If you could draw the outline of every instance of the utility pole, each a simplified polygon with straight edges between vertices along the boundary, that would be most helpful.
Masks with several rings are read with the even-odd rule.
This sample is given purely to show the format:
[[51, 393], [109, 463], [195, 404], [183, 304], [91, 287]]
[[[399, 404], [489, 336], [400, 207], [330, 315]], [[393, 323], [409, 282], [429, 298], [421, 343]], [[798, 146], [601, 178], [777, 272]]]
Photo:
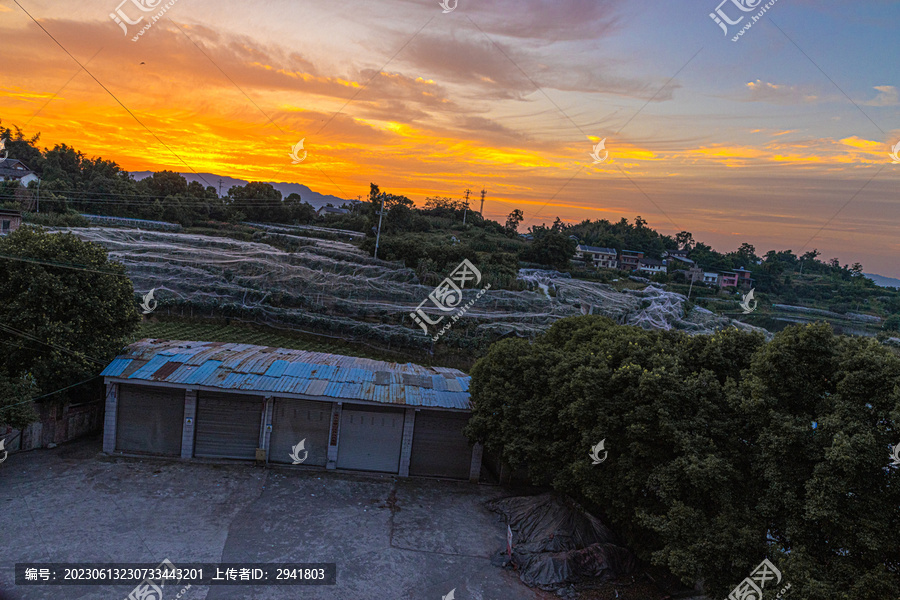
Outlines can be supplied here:
[[384, 200], [385, 194], [381, 192], [381, 209], [379, 212], [379, 220], [377, 233], [376, 238], [376, 244], [375, 249], [374, 256], [377, 260], [377, 254], [380, 238], [380, 232], [384, 210]]
[[486, 193], [486, 189], [482, 189], [480, 193], [481, 193], [481, 205], [479, 213], [483, 218], [483, 207]]
[[469, 206], [469, 203], [470, 189], [467, 188], [465, 191], [465, 206], [463, 224], [467, 223], [466, 222], [467, 211]]
[[223, 180], [220, 178], [218, 182], [219, 183], [218, 192], [219, 197], [223, 196], [222, 195], [222, 188]]
[[36, 204], [36, 213], [39, 213], [39, 199], [41, 179], [38, 179], [37, 187]]

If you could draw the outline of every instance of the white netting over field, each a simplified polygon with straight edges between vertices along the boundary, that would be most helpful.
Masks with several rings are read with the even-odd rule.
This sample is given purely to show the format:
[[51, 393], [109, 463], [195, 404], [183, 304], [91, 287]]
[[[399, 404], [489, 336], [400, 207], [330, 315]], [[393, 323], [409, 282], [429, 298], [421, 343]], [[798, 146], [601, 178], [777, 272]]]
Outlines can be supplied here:
[[[243, 318], [286, 328], [325, 332], [346, 338], [367, 339], [424, 347], [430, 346], [430, 338], [408, 317], [434, 288], [419, 284], [414, 271], [399, 264], [374, 259], [351, 244], [299, 235], [277, 235], [298, 251], [284, 252], [264, 243], [193, 234], [106, 228], [66, 228], [78, 237], [101, 244], [109, 251], [111, 259], [124, 264], [140, 295], [156, 287], [157, 313]], [[641, 291], [620, 292], [605, 284], [572, 279], [557, 272], [523, 269], [519, 275], [532, 289], [521, 292], [491, 289], [478, 300], [441, 340], [467, 344], [511, 333], [529, 336], [544, 330], [557, 319], [582, 314], [601, 314], [620, 322], [644, 327], [708, 332], [736, 322], [697, 308], [684, 316], [685, 297], [651, 286]], [[465, 290], [463, 304], [474, 298], [478, 290]], [[444, 314], [432, 307], [429, 315]]]

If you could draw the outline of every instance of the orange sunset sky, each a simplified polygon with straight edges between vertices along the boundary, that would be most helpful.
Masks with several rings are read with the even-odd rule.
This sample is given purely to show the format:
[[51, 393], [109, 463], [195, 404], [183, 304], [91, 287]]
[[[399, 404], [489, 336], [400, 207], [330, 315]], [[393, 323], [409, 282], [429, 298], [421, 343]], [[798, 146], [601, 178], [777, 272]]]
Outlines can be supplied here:
[[[891, 149], [900, 142], [900, 100], [896, 51], [900, 6], [893, 1], [779, 0], [734, 43], [731, 39], [755, 12], [742, 11], [737, 4], [757, 6], [759, 0], [661, 2], [580, 0], [461, 1], [447, 13], [436, 0], [331, 1], [85, 0], [75, 3], [41, 0], [0, 0], [0, 118], [3, 126], [41, 134], [40, 147], [66, 143], [90, 156], [103, 156], [132, 171], [172, 169], [258, 180], [302, 183], [319, 192], [349, 198], [367, 194], [370, 181], [422, 204], [428, 195], [460, 197], [465, 188], [489, 190], [484, 216], [502, 221], [514, 207], [525, 211], [525, 227], [543, 222], [642, 216], [664, 234], [686, 230], [723, 252], [751, 242], [760, 254], [770, 249], [818, 250], [845, 263], [862, 262], [867, 272], [900, 277], [900, 164], [892, 164]], [[724, 31], [709, 16], [718, 8], [740, 23]], [[591, 147], [605, 137], [609, 160], [593, 165]], [[292, 165], [289, 151], [302, 138], [308, 157]], [[162, 11], [162, 16], [132, 41]]]

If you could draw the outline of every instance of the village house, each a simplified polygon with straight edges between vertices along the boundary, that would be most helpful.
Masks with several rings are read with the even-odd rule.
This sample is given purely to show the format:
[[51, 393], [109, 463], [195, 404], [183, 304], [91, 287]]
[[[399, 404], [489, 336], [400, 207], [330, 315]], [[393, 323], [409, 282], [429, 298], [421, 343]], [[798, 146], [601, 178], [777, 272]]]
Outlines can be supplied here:
[[582, 245], [576, 246], [576, 258], [591, 262], [596, 268], [604, 268], [615, 269], [617, 265], [617, 254], [615, 249], [611, 248], [598, 247]]
[[18, 181], [21, 185], [27, 187], [33, 181], [38, 181], [39, 177], [20, 160], [16, 159], [8, 159], [0, 163], [0, 180], [7, 181]]
[[331, 206], [326, 206], [319, 208], [316, 212], [317, 216], [322, 217], [320, 216], [343, 215], [351, 213], [348, 209], [338, 208]]
[[726, 271], [721, 274], [720, 287], [727, 287], [752, 286], [753, 278], [752, 280], [750, 272], [741, 267], [742, 268], [732, 271]]
[[662, 252], [663, 263], [674, 270], [690, 268], [695, 264], [693, 260], [687, 258], [688, 250], [673, 250]]
[[730, 271], [725, 271], [720, 274], [719, 286], [724, 288], [727, 287], [737, 287], [737, 282], [738, 276], [736, 272]]
[[700, 267], [696, 265], [692, 265], [689, 270], [681, 271], [685, 273], [688, 282], [698, 282], [703, 281], [704, 271]]
[[619, 253], [618, 262], [618, 269], [623, 270], [632, 271], [637, 270], [640, 266], [640, 261], [644, 258], [644, 253], [640, 251], [623, 250]]
[[22, 220], [21, 212], [17, 210], [5, 209], [0, 209], [0, 235], [6, 235], [13, 232], [21, 226]]
[[666, 265], [660, 260], [649, 258], [641, 258], [639, 264], [638, 271], [650, 274], [654, 274], [667, 273]]
[[703, 271], [703, 283], [709, 285], [720, 285], [720, 274], [715, 272], [707, 272]]
[[739, 287], [743, 286], [752, 287], [754, 280], [751, 276], [753, 274], [749, 271], [745, 270], [742, 266], [734, 271], [737, 275], [737, 286]]
[[689, 254], [689, 250], [685, 249], [678, 250], [668, 250], [664, 251], [662, 255], [663, 259], [680, 257], [678, 258], [687, 258], [688, 254]]

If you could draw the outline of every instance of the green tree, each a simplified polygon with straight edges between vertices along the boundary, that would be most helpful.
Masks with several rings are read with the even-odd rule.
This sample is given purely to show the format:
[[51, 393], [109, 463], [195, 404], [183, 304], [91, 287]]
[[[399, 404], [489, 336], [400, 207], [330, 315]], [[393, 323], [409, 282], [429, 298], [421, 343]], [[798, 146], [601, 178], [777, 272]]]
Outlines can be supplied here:
[[0, 239], [0, 321], [0, 373], [15, 379], [31, 372], [43, 393], [85, 380], [98, 373], [121, 349], [140, 321], [132, 285], [121, 264], [108, 262], [107, 251], [100, 245], [82, 241], [72, 234], [51, 234], [26, 226]]
[[[900, 525], [900, 470], [887, 468], [900, 413], [900, 358], [870, 339], [836, 337], [826, 325], [788, 328], [767, 345], [761, 335], [728, 329], [707, 337], [623, 327], [601, 317], [578, 317], [559, 321], [533, 343], [516, 339], [499, 341], [472, 369], [473, 416], [466, 433], [515, 467], [527, 467], [532, 483], [548, 485], [597, 509], [640, 558], [669, 569], [686, 583], [701, 581], [710, 597], [723, 597], [765, 557], [773, 559], [803, 599], [871, 600], [898, 597], [900, 553], [895, 533]], [[598, 469], [587, 459], [588, 449], [604, 438], [610, 459]]]
[[38, 415], [30, 401], [35, 396], [36, 385], [33, 377], [29, 374], [25, 374], [17, 378], [13, 378], [0, 374], [0, 424], [8, 425], [16, 429], [21, 429], [38, 419]]
[[693, 237], [691, 233], [686, 231], [682, 231], [675, 235], [675, 240], [678, 245], [678, 249], [682, 249], [691, 250], [695, 242]]
[[533, 242], [525, 247], [523, 253], [524, 260], [549, 266], [561, 270], [568, 266], [570, 260], [575, 254], [576, 242], [560, 231], [540, 226], [531, 229], [534, 236]]
[[289, 214], [282, 201], [282, 194], [270, 184], [259, 182], [251, 182], [244, 186], [232, 186], [227, 193], [226, 204], [233, 210], [239, 210], [245, 214], [250, 221], [274, 222], [288, 222]]
[[508, 215], [505, 226], [508, 232], [515, 234], [519, 225], [524, 218], [523, 212], [519, 209], [515, 209]]
[[794, 583], [791, 594], [809, 600], [873, 600], [897, 597], [900, 592], [900, 550], [895, 533], [900, 529], [900, 470], [890, 467], [890, 448], [895, 445], [900, 417], [900, 358], [871, 339], [836, 335], [827, 324], [788, 327], [755, 355], [742, 387], [744, 402], [754, 429], [760, 454], [755, 464], [753, 479], [764, 493], [760, 503], [774, 551], [785, 551], [778, 561]]

